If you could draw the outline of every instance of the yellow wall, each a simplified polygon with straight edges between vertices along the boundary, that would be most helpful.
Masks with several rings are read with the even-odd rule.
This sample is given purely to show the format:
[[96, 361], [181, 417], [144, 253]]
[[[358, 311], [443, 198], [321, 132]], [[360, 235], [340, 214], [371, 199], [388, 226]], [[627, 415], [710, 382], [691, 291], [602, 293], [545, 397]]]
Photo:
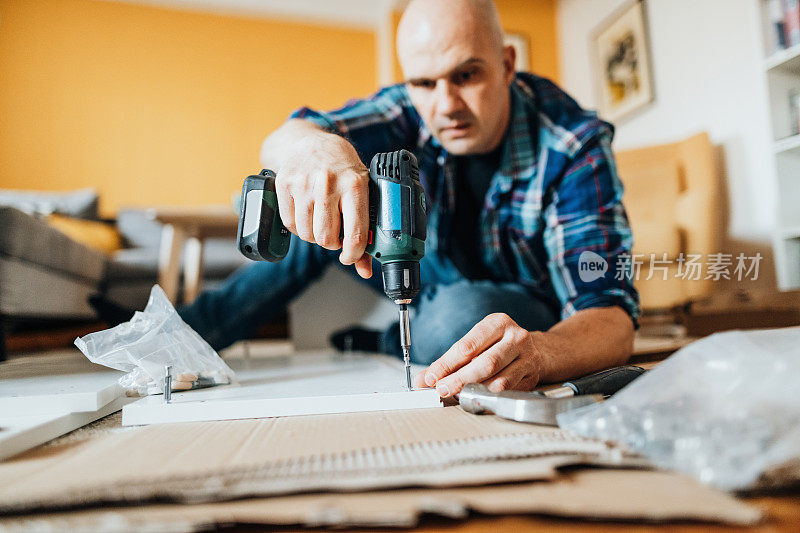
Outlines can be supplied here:
[[504, 29], [508, 32], [519, 33], [527, 36], [530, 47], [530, 70], [537, 74], [558, 82], [559, 76], [557, 37], [557, 0], [496, 0], [498, 9]]
[[366, 95], [375, 89], [375, 44], [372, 32], [163, 9], [137, 5], [87, 0], [0, 0], [0, 188], [69, 190], [80, 187], [96, 187], [101, 193], [101, 211], [111, 215], [122, 205], [227, 203], [246, 175], [259, 170], [258, 151], [263, 137], [283, 121], [290, 111], [304, 104], [328, 108], [340, 105], [349, 97]]
[[[122, 3], [90, 0], [0, 0], [0, 188], [63, 190], [95, 186], [101, 193], [101, 212], [111, 216], [121, 206], [136, 205], [227, 203], [246, 175], [259, 170], [258, 151], [263, 137], [283, 121], [290, 111], [302, 105], [332, 109], [352, 97], [370, 94], [376, 87], [376, 44], [373, 32], [269, 20], [207, 14]], [[496, 0], [505, 29], [529, 36], [533, 71], [558, 80], [555, 0]]]
[[[520, 34], [528, 38], [530, 64], [527, 68], [537, 74], [558, 82], [559, 76], [557, 36], [557, 0], [495, 0], [505, 32]], [[402, 80], [403, 76], [396, 55], [394, 55], [393, 73], [396, 81]], [[402, 12], [398, 11], [392, 15], [393, 28], [397, 28]]]

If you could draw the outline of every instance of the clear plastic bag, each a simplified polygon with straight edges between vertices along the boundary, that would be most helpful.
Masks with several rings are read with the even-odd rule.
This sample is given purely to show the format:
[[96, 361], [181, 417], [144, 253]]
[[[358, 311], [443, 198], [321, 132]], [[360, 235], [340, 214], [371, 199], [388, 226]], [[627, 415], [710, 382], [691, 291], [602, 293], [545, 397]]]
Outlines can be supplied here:
[[235, 375], [208, 343], [181, 319], [160, 287], [156, 284], [152, 289], [144, 312], [136, 312], [132, 319], [113, 328], [89, 334], [75, 339], [75, 344], [90, 361], [111, 368], [127, 372], [119, 381], [129, 395], [145, 395], [163, 392], [166, 366], [170, 366], [174, 391], [235, 382]]
[[558, 415], [559, 426], [582, 435], [623, 442], [661, 467], [683, 471], [705, 483], [727, 490], [743, 489], [753, 485], [762, 473], [770, 468], [800, 457], [800, 329], [735, 331], [716, 334], [688, 345], [606, 401]]

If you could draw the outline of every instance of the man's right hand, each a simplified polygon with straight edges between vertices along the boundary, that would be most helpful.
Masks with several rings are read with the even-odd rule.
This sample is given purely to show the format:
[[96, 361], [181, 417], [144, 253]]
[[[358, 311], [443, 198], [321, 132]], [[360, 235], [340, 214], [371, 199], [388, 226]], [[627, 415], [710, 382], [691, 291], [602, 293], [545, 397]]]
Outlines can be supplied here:
[[[299, 136], [294, 136], [293, 142], [280, 143], [283, 147], [276, 173], [276, 185], [280, 215], [287, 229], [302, 239], [331, 250], [342, 249], [339, 259], [343, 265], [354, 264], [357, 271], [365, 279], [372, 275], [371, 257], [365, 253], [368, 232], [369, 172], [362, 162], [353, 146], [342, 137], [306, 125], [296, 125], [295, 131], [306, 130]], [[262, 162], [267, 163], [265, 154], [269, 137], [262, 152]]]

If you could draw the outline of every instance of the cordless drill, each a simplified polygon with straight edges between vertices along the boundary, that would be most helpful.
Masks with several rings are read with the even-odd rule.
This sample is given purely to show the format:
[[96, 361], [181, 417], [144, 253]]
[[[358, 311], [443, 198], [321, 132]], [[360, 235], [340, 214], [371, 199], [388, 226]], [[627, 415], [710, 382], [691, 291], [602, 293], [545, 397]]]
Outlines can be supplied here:
[[[420, 183], [416, 157], [406, 149], [393, 152], [376, 154], [370, 163], [369, 202], [369, 228], [366, 252], [380, 262], [384, 290], [387, 296], [399, 306], [401, 346], [404, 358], [407, 386], [411, 390], [410, 353], [411, 341], [409, 324], [408, 305], [421, 289], [419, 261], [424, 257], [426, 232], [426, 211], [424, 191]], [[283, 224], [279, 214], [274, 172], [265, 168], [260, 174], [247, 177], [243, 187], [237, 244], [241, 253], [250, 259], [278, 262], [288, 254], [291, 235]]]

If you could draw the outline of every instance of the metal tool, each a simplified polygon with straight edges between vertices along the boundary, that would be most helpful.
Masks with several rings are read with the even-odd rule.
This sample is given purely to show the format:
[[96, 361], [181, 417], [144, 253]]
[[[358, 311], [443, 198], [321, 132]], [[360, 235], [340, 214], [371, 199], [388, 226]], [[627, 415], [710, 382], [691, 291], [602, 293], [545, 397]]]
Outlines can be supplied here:
[[166, 365], [165, 368], [164, 385], [163, 394], [165, 403], [171, 403], [172, 382], [171, 369], [171, 365]]
[[459, 394], [459, 404], [465, 411], [476, 414], [491, 413], [501, 417], [522, 422], [550, 425], [557, 425], [556, 416], [560, 413], [600, 401], [606, 396], [612, 395], [646, 371], [638, 366], [624, 366], [610, 369], [585, 377], [567, 382], [555, 389], [543, 392], [506, 391], [495, 393], [490, 392], [486, 386], [479, 384], [466, 384]]
[[[419, 261], [424, 257], [427, 222], [424, 190], [420, 183], [416, 157], [406, 149], [393, 152], [376, 154], [370, 163], [369, 202], [369, 226], [367, 252], [381, 263], [383, 285], [385, 294], [399, 306], [400, 340], [404, 358], [407, 388], [411, 389], [410, 351], [411, 341], [408, 306], [421, 289]], [[265, 168], [259, 175], [249, 176], [244, 182], [237, 240], [240, 253], [253, 260], [281, 261], [288, 253], [291, 236], [283, 224], [279, 215], [274, 172]]]

